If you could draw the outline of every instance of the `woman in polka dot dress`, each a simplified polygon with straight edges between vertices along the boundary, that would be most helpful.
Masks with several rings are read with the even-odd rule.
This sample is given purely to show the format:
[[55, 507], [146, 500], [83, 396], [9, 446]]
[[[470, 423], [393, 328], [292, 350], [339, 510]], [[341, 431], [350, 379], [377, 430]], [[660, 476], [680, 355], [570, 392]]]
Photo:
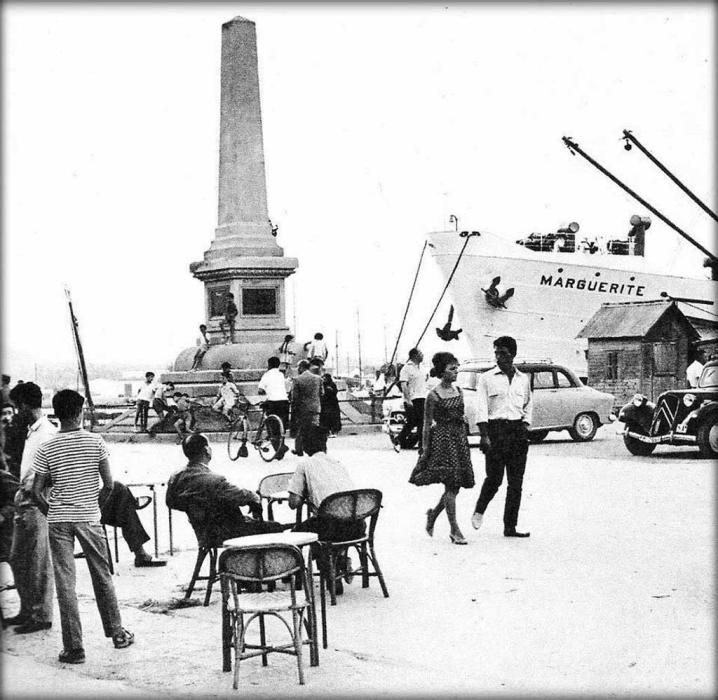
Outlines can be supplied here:
[[464, 417], [464, 402], [461, 389], [454, 384], [457, 377], [458, 361], [450, 352], [438, 352], [432, 359], [433, 369], [431, 373], [441, 381], [426, 397], [423, 440], [424, 451], [409, 481], [418, 486], [439, 483], [444, 484], [445, 490], [436, 506], [426, 512], [426, 531], [432, 537], [435, 521], [445, 508], [450, 526], [450, 539], [455, 544], [467, 544], [456, 520], [456, 497], [460, 488], [472, 488], [475, 482], [467, 436], [467, 429]]

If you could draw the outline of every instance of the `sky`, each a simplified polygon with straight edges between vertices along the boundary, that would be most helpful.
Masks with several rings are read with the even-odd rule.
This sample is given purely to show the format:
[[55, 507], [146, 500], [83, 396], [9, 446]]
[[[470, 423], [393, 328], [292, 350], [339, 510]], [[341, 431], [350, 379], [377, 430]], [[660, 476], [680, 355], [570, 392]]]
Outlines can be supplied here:
[[[299, 258], [299, 269], [288, 281], [287, 323], [302, 342], [320, 330], [339, 353], [339, 372], [356, 367], [359, 341], [364, 365], [383, 362], [393, 350], [426, 232], [450, 229], [449, 215], [458, 216], [460, 229], [488, 230], [512, 239], [578, 221], [583, 231], [624, 233], [640, 206], [560, 142], [566, 135], [713, 251], [715, 229], [710, 219], [636, 151], [624, 152], [619, 136], [628, 128], [715, 211], [715, 11], [711, 3], [562, 3], [365, 4], [41, 4], [8, 2], [2, 5], [3, 311], [3, 370], [16, 373], [33, 364], [75, 362], [63, 287], [70, 287], [87, 360], [157, 369], [167, 368], [181, 349], [194, 344], [197, 325], [204, 320], [203, 284], [189, 274], [189, 263], [200, 259], [213, 238], [217, 212], [221, 24], [238, 15], [256, 21], [269, 212], [286, 255]], [[430, 260], [424, 261], [399, 351], [400, 359], [413, 346], [442, 289]], [[698, 266], [703, 256], [687, 251], [675, 234], [655, 219], [650, 234], [670, 267]]]

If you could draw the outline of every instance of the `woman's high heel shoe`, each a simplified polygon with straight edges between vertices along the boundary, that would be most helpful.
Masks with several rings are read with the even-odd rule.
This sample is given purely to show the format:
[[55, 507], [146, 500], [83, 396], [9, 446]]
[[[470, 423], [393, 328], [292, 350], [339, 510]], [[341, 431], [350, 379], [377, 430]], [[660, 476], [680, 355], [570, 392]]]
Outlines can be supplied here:
[[433, 537], [434, 526], [435, 522], [433, 519], [433, 510], [429, 508], [426, 512], [427, 519], [425, 528], [427, 533], [430, 537]]
[[450, 539], [453, 544], [462, 545], [468, 545], [468, 541], [462, 536], [456, 536], [452, 534], [450, 534]]

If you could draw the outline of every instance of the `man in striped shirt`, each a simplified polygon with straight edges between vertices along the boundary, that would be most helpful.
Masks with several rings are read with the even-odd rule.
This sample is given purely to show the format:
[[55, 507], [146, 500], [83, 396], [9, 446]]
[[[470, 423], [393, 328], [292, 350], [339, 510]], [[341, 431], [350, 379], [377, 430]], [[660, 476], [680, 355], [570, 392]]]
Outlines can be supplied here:
[[[113, 483], [106, 446], [101, 436], [85, 431], [82, 427], [84, 397], [71, 389], [59, 391], [53, 398], [53, 410], [61, 425], [59, 433], [40, 446], [34, 460], [35, 479], [32, 491], [42, 510], [47, 513], [50, 546], [52, 553], [55, 583], [62, 628], [63, 648], [58, 660], [67, 663], [82, 663], [85, 659], [75, 581], [74, 538], [78, 539], [85, 555], [93, 583], [93, 588], [105, 635], [111, 637], [116, 648], [125, 648], [133, 643], [135, 635], [123, 628], [111, 574], [98, 501], [100, 478], [107, 489], [112, 489]], [[43, 489], [48, 480], [52, 483], [49, 498], [45, 499]]]

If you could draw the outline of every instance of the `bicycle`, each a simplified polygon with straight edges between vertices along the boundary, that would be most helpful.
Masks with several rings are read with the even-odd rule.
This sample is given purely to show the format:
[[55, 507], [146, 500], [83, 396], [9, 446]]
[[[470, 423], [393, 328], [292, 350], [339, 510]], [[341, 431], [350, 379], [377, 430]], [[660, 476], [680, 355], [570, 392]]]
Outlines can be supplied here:
[[232, 421], [228, 435], [227, 447], [229, 456], [232, 461], [236, 461], [240, 457], [248, 457], [247, 445], [248, 440], [258, 451], [262, 459], [267, 462], [282, 459], [287, 449], [284, 443], [284, 426], [282, 420], [274, 414], [267, 414], [265, 403], [261, 402], [257, 407], [262, 410], [259, 422], [255, 429], [251, 427], [248, 415], [251, 409], [251, 404], [239, 409], [241, 414]]

